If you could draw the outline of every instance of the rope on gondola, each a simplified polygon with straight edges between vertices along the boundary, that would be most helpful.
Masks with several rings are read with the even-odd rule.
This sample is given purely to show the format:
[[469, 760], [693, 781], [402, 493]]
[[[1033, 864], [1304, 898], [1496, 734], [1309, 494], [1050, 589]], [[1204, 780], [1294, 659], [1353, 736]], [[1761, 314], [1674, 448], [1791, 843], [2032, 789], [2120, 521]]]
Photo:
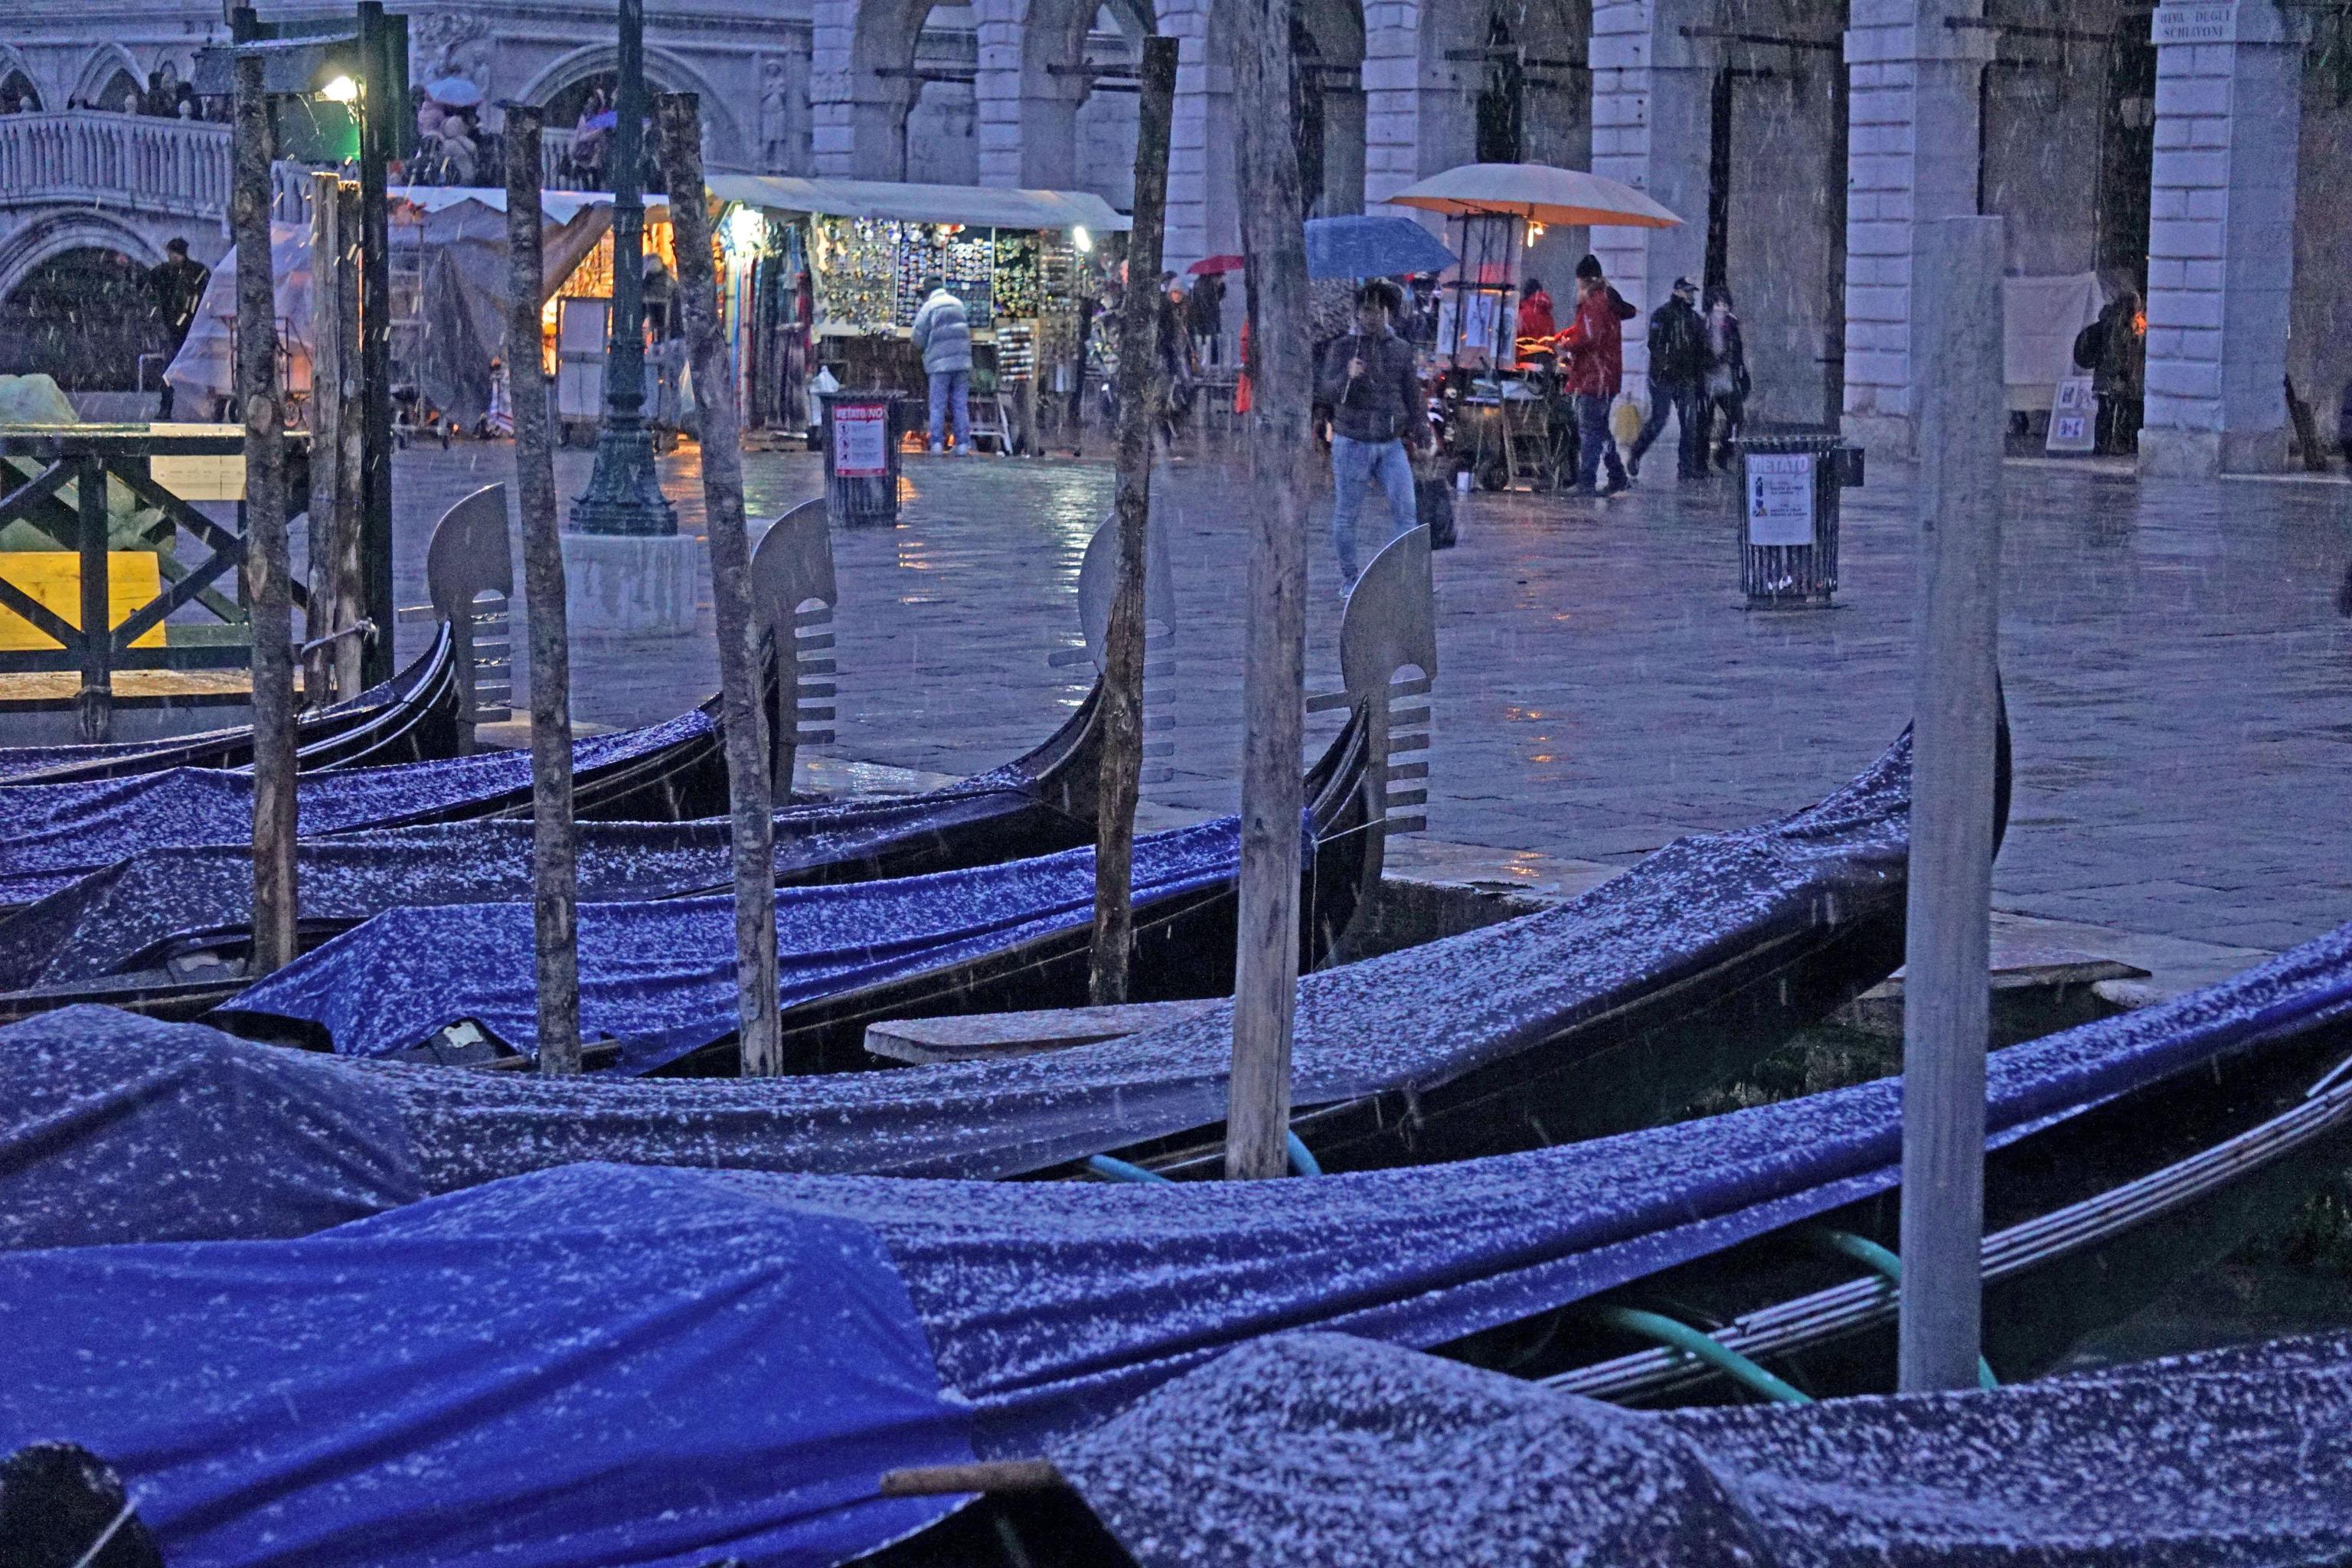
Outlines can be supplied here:
[[1779, 1405], [1811, 1405], [1813, 1400], [1754, 1361], [1690, 1326], [1655, 1312], [1626, 1308], [1604, 1307], [1593, 1310], [1593, 1317], [1602, 1324], [1681, 1352], [1717, 1370], [1744, 1387]]

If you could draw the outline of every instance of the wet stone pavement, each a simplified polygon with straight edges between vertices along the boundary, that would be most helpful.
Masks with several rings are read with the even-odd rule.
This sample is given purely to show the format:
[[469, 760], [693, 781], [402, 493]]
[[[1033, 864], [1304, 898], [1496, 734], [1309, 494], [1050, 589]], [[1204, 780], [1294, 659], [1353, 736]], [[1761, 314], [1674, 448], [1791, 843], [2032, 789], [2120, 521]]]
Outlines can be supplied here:
[[[2011, 463], [2002, 592], [2003, 665], [2016, 742], [2017, 792], [1995, 902], [2037, 915], [2240, 946], [2277, 949], [2352, 919], [2352, 624], [2334, 607], [2352, 552], [2352, 487], [2320, 482], [2141, 481], [2119, 468]], [[1831, 611], [1748, 614], [1739, 601], [1728, 483], [1678, 485], [1662, 472], [1611, 502], [1481, 494], [1462, 506], [1463, 544], [1436, 559], [1441, 633], [1428, 816], [1435, 838], [1622, 864], [1685, 832], [1737, 826], [1804, 805], [1860, 769], [1907, 721], [1914, 570], [1906, 473], [1873, 454], [1868, 488], [1846, 492], [1842, 591]], [[1049, 655], [1077, 642], [1074, 582], [1083, 545], [1109, 504], [1108, 463], [910, 458], [900, 528], [838, 532], [839, 756], [959, 775], [996, 764], [1036, 743], [1082, 696], [1091, 667], [1049, 667]], [[1199, 456], [1179, 461], [1160, 490], [1178, 581], [1176, 776], [1146, 794], [1170, 806], [1230, 811], [1237, 800], [1241, 680], [1239, 595], [1253, 500], [1238, 464]], [[716, 680], [707, 589], [701, 634], [689, 639], [574, 639], [574, 715], [611, 726], [653, 721], [702, 698]], [[472, 486], [509, 477], [511, 449], [495, 445], [404, 453], [397, 463], [397, 566], [402, 603], [421, 603], [423, 540], [440, 510]], [[1334, 687], [1339, 587], [1322, 517], [1310, 539], [1309, 685]], [[751, 454], [745, 468], [755, 519], [818, 492], [814, 458]], [[699, 532], [702, 507], [691, 452], [662, 465], [683, 529]], [[587, 454], [562, 453], [557, 479], [567, 499], [586, 484]]]

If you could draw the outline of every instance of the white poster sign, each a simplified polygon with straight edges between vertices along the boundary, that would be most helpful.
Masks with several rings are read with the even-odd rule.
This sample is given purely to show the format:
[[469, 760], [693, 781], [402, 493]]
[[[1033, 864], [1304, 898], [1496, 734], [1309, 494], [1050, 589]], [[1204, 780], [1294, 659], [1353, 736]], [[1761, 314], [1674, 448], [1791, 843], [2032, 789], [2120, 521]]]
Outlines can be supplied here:
[[2093, 378], [2089, 374], [2069, 374], [2056, 384], [2044, 450], [2055, 454], [2090, 454], [2096, 449], [2096, 404]]
[[2236, 0], [2210, 0], [2206, 3], [2168, 3], [2158, 5], [2151, 18], [2151, 40], [2157, 46], [2233, 43], [2239, 41], [2239, 5]]
[[883, 478], [888, 474], [887, 453], [888, 407], [881, 404], [836, 405], [833, 410], [833, 468], [835, 478]]
[[1789, 454], [1748, 454], [1745, 459], [1748, 543], [1759, 546], [1809, 546], [1814, 543], [1814, 486], [1815, 457], [1808, 453]]

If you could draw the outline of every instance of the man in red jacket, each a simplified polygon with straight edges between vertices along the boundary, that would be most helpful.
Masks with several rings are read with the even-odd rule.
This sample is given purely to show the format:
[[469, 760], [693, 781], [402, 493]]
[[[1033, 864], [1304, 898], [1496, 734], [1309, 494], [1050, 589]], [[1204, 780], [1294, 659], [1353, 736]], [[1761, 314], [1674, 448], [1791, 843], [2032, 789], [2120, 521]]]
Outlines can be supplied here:
[[1601, 463], [1605, 458], [1609, 479], [1603, 496], [1618, 494], [1630, 484], [1609, 429], [1609, 408], [1622, 386], [1622, 321], [1635, 313], [1631, 306], [1622, 303], [1607, 283], [1597, 258], [1588, 254], [1576, 266], [1577, 307], [1573, 317], [1559, 341], [1566, 354], [1563, 385], [1572, 396], [1577, 416], [1580, 442], [1578, 478], [1571, 493], [1595, 494]]

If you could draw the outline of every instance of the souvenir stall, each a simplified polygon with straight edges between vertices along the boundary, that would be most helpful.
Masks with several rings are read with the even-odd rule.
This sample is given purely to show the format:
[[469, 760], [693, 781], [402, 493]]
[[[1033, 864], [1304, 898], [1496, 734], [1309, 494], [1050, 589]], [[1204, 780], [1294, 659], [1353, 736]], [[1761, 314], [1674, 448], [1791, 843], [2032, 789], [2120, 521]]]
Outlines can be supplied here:
[[1444, 361], [1447, 443], [1456, 461], [1492, 490], [1526, 479], [1538, 489], [1564, 483], [1574, 460], [1574, 423], [1558, 383], [1553, 353], [1547, 343], [1518, 339], [1516, 287], [1521, 248], [1548, 227], [1678, 226], [1680, 218], [1642, 193], [1601, 175], [1538, 164], [1465, 164], [1431, 177], [1388, 198], [1393, 204], [1442, 215], [1453, 222], [1460, 262], [1443, 280], [1436, 349]]
[[[907, 395], [900, 406], [919, 419], [927, 382], [910, 334], [926, 276], [940, 275], [966, 305], [973, 339], [972, 403], [975, 437], [993, 437], [1000, 449], [1037, 449], [1038, 399], [1073, 387], [1084, 311], [1129, 221], [1092, 194], [764, 176], [713, 176], [712, 195], [730, 205], [719, 231], [749, 242], [731, 256], [740, 314], [758, 354], [763, 321], [806, 328], [807, 354], [800, 384], [825, 371], [842, 387]], [[771, 418], [797, 425], [803, 416], [782, 395]], [[785, 282], [781, 292], [765, 292], [757, 279], [763, 266]]]

